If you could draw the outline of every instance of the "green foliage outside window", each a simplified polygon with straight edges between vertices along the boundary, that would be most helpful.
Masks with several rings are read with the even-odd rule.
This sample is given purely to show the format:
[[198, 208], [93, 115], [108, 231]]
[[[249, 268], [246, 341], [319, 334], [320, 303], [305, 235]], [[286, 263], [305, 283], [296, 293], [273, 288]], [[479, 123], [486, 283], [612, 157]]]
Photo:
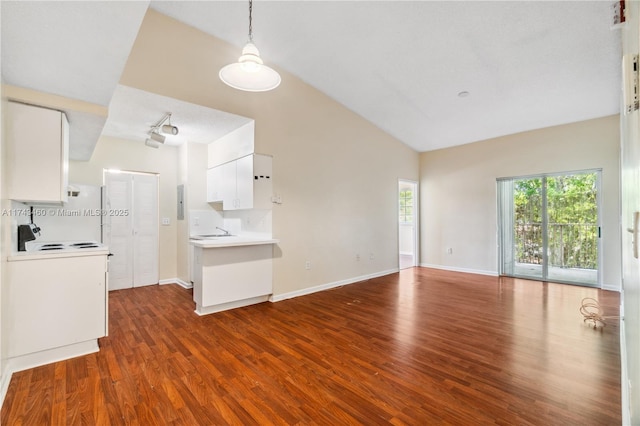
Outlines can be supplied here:
[[[595, 173], [570, 175], [552, 176], [546, 178], [547, 215], [548, 219], [548, 249], [549, 265], [554, 266], [574, 268], [597, 269], [597, 246], [599, 231], [597, 213], [597, 186]], [[515, 225], [517, 261], [524, 263], [542, 263], [542, 191], [544, 182], [543, 178], [515, 180], [514, 187]]]
[[411, 190], [401, 190], [399, 197], [400, 202], [399, 211], [399, 218], [400, 222], [405, 223], [413, 223], [413, 194]]

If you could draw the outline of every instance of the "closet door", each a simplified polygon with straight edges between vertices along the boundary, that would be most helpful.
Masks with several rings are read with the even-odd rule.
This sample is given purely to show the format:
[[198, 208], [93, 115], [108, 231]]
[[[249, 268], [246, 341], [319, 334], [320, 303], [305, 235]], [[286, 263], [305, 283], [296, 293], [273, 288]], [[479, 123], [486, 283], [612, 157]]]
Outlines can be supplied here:
[[133, 240], [134, 244], [133, 269], [133, 286], [137, 287], [155, 284], [159, 282], [158, 263], [159, 248], [158, 241], [158, 175], [151, 175], [137, 174], [132, 176], [133, 180]]
[[157, 284], [159, 280], [158, 265], [159, 250], [158, 239], [158, 175], [120, 172], [116, 173], [107, 172], [105, 176], [106, 194], [106, 203], [105, 210], [110, 213], [105, 218], [104, 231], [105, 241], [113, 255], [110, 259], [109, 266], [109, 290], [115, 290]]
[[105, 176], [106, 196], [105, 213], [114, 212], [129, 212], [129, 214], [113, 215], [107, 213], [104, 217], [104, 233], [105, 241], [112, 255], [109, 261], [109, 278], [108, 287], [110, 291], [133, 287], [133, 233], [132, 199], [133, 195], [131, 174], [107, 172]]

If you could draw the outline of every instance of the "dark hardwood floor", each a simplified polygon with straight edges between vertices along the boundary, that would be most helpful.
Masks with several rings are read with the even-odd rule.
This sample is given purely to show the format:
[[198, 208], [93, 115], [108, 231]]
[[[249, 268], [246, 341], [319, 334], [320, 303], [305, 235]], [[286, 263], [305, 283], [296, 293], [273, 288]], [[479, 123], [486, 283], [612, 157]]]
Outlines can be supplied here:
[[198, 318], [194, 311], [191, 292], [176, 285], [154, 286], [110, 293], [110, 336], [100, 340], [101, 352], [13, 374], [1, 414], [2, 425], [123, 425], [306, 424], [329, 425], [345, 424], [566, 425], [621, 425], [619, 334], [617, 319], [597, 331], [585, 324], [579, 311], [582, 297], [597, 297], [608, 315], [618, 315], [620, 294], [590, 288], [413, 268], [399, 273], [277, 303], [266, 303]]

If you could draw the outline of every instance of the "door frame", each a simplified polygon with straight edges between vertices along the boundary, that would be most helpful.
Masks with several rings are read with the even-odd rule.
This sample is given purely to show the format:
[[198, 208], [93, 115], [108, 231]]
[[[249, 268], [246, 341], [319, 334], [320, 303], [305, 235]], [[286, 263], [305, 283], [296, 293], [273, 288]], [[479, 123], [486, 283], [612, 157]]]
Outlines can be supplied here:
[[399, 219], [400, 207], [399, 203], [400, 199], [401, 186], [411, 185], [413, 189], [413, 231], [412, 235], [414, 248], [413, 253], [414, 258], [412, 267], [420, 266], [419, 228], [419, 182], [412, 180], [399, 178], [398, 182], [396, 200], [396, 227], [398, 234], [397, 242], [398, 252], [398, 267], [400, 270], [400, 249], [401, 245], [400, 236], [400, 227], [402, 225]]
[[[158, 282], [154, 282], [142, 284], [136, 283], [136, 261], [135, 240], [131, 242], [132, 249], [131, 254], [132, 259], [131, 282], [131, 287], [123, 287], [126, 288], [132, 288], [150, 285], [157, 285], [159, 282], [159, 278], [160, 255], [159, 251], [160, 243], [160, 223], [159, 218], [160, 200], [159, 187], [160, 189], [159, 173], [112, 169], [104, 169], [103, 170], [103, 188], [102, 207], [103, 211], [101, 228], [103, 242], [107, 240], [106, 235], [111, 233], [111, 221], [106, 211], [111, 207], [108, 203], [107, 177], [111, 174], [118, 174], [127, 175], [132, 178], [132, 184], [129, 203], [131, 209], [130, 213], [133, 213], [130, 225], [132, 233], [132, 239], [135, 239], [136, 230], [135, 215], [135, 176], [147, 176], [155, 179], [156, 192], [155, 196], [157, 220], [156, 241], [156, 273]], [[113, 289], [109, 288], [109, 282], [107, 282], [108, 291], [120, 289], [120, 288]], [[104, 222], [105, 218], [109, 222]]]
[[[502, 244], [503, 240], [503, 223], [500, 192], [500, 181], [511, 181], [540, 178], [543, 182], [541, 190], [542, 204], [542, 220], [543, 228], [542, 232], [543, 242], [543, 247], [547, 249], [548, 243], [548, 229], [546, 185], [546, 179], [550, 177], [583, 174], [596, 174], [596, 190], [597, 224], [599, 231], [599, 236], [597, 240], [597, 283], [593, 285], [568, 281], [558, 280], [553, 279], [553, 282], [575, 285], [581, 285], [594, 288], [602, 288], [603, 269], [602, 240], [602, 168], [593, 168], [591, 169], [586, 169], [527, 175], [500, 178], [496, 179], [497, 201], [497, 246], [498, 274], [502, 275], [526, 279], [539, 279], [534, 277], [514, 274], [505, 274], [504, 265], [504, 256]], [[543, 250], [542, 276], [539, 280], [544, 281], [548, 281], [548, 255], [547, 250]]]

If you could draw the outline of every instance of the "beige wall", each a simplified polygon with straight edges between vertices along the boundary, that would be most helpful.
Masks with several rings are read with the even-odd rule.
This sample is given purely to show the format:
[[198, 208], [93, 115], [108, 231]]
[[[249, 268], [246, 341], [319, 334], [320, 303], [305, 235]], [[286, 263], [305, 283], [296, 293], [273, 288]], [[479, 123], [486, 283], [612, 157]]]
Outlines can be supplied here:
[[159, 280], [177, 278], [177, 243], [176, 239], [177, 197], [176, 191], [178, 175], [178, 151], [177, 147], [163, 146], [158, 149], [148, 148], [141, 140], [137, 142], [107, 137], [101, 137], [97, 144], [91, 160], [87, 162], [79, 161], [70, 161], [69, 174], [69, 182], [76, 183], [98, 185], [103, 185], [103, 169], [119, 169], [125, 171], [146, 172], [159, 174], [159, 212], [160, 218], [166, 217], [170, 218], [171, 226], [159, 226]]
[[[273, 207], [273, 235], [282, 240], [277, 248], [274, 266], [274, 291], [276, 295], [359, 276], [397, 268], [397, 178], [418, 180], [418, 154], [366, 121], [300, 80], [280, 70], [283, 80], [278, 90], [264, 93], [247, 93], [227, 87], [218, 78], [219, 68], [238, 59], [239, 49], [158, 13], [150, 9], [144, 20], [121, 80], [122, 84], [255, 119], [256, 135], [255, 144], [256, 152], [273, 155], [274, 191], [282, 197], [283, 204]], [[312, 269], [304, 270], [305, 260], [312, 261]], [[359, 252], [363, 260], [356, 262], [355, 257]], [[166, 51], [174, 52], [168, 58]], [[369, 261], [369, 253], [375, 258]]]
[[206, 173], [208, 157], [208, 145], [190, 142], [179, 146], [179, 173], [178, 183], [185, 185], [184, 216], [184, 220], [178, 221], [176, 230], [177, 234], [176, 238], [177, 242], [177, 278], [190, 285], [190, 280], [188, 268], [190, 263], [189, 252], [189, 210], [197, 209], [202, 210], [213, 209], [206, 201]]
[[[422, 153], [420, 157], [421, 183], [421, 264], [441, 267], [497, 274], [497, 225], [496, 178], [597, 168], [602, 168], [603, 285], [609, 288], [620, 288], [619, 165], [619, 116], [611, 116], [603, 118], [516, 134], [452, 148]], [[447, 247], [454, 249], [452, 254], [446, 254]]]

